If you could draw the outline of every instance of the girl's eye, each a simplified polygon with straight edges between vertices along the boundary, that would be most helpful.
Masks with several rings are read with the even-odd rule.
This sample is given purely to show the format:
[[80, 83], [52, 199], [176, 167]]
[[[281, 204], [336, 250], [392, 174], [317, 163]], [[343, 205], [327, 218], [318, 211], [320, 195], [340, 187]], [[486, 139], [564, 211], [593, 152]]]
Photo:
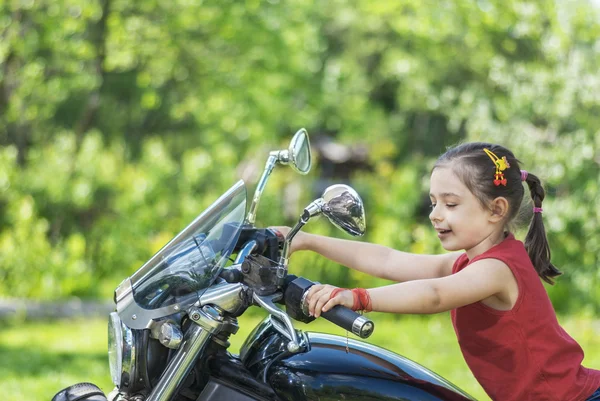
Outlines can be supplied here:
[[434, 209], [436, 206], [436, 204], [431, 204], [430, 207], [432, 209]]
[[447, 204], [445, 205], [449, 208], [453, 208], [458, 205], [455, 204]]

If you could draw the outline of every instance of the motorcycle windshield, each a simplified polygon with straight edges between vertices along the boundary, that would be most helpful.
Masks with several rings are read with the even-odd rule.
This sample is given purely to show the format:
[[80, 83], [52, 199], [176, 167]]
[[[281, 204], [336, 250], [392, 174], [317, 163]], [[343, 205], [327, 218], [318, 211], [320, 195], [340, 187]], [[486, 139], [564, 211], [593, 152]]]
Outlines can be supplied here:
[[144, 309], [151, 310], [177, 304], [182, 309], [193, 305], [216, 278], [234, 250], [246, 214], [246, 188], [241, 180], [231, 188], [203, 212], [161, 249], [135, 273], [131, 277], [133, 297], [137, 305]]

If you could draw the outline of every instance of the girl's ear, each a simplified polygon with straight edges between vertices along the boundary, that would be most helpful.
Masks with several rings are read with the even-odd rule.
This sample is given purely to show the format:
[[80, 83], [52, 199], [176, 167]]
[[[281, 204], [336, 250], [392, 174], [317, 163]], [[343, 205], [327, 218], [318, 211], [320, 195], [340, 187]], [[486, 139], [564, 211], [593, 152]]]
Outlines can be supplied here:
[[491, 214], [489, 218], [490, 221], [495, 223], [500, 221], [506, 217], [508, 213], [509, 209], [509, 204], [506, 198], [502, 197], [496, 197], [491, 203], [490, 208]]

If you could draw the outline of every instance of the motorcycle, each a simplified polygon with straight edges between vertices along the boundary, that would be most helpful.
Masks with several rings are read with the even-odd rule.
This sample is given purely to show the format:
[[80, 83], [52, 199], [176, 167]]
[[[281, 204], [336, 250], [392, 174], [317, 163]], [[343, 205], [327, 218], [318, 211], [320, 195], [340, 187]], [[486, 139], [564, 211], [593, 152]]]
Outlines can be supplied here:
[[[308, 315], [305, 295], [314, 282], [288, 273], [291, 240], [313, 216], [324, 215], [337, 227], [355, 236], [362, 235], [366, 229], [364, 208], [359, 195], [349, 185], [333, 185], [304, 209], [298, 221], [285, 238], [273, 229], [255, 227], [256, 210], [268, 179], [277, 164], [288, 165], [301, 174], [307, 174], [312, 166], [308, 133], [302, 128], [294, 136], [287, 150], [271, 151], [247, 212], [246, 207], [246, 190], [243, 181], [236, 183], [117, 288], [114, 295], [116, 310], [110, 314], [108, 326], [108, 353], [111, 376], [116, 387], [107, 397], [92, 383], [82, 383], [66, 388], [54, 396], [53, 401], [198, 401], [221, 400], [235, 401], [371, 400], [465, 401], [474, 399], [443, 378], [414, 362], [387, 350], [364, 342], [333, 335], [299, 331], [293, 327], [292, 319], [306, 323], [315, 320]], [[321, 316], [363, 339], [370, 336], [376, 326], [370, 319], [338, 304]], [[228, 338], [239, 330], [237, 318], [252, 306], [259, 306], [269, 314], [248, 336], [237, 355], [228, 352]]]

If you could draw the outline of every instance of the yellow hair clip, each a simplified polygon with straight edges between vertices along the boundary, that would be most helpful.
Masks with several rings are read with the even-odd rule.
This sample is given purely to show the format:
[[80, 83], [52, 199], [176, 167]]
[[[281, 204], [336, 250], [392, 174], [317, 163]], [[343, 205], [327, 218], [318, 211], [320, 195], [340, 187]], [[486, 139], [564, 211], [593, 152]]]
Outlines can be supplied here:
[[496, 170], [493, 183], [494, 182], [495, 186], [503, 185], [506, 186], [507, 182], [506, 178], [504, 176], [503, 171], [511, 167], [507, 160], [505, 155], [501, 159], [492, 152], [489, 149], [485, 148], [483, 149], [486, 153], [492, 160], [496, 166]]

